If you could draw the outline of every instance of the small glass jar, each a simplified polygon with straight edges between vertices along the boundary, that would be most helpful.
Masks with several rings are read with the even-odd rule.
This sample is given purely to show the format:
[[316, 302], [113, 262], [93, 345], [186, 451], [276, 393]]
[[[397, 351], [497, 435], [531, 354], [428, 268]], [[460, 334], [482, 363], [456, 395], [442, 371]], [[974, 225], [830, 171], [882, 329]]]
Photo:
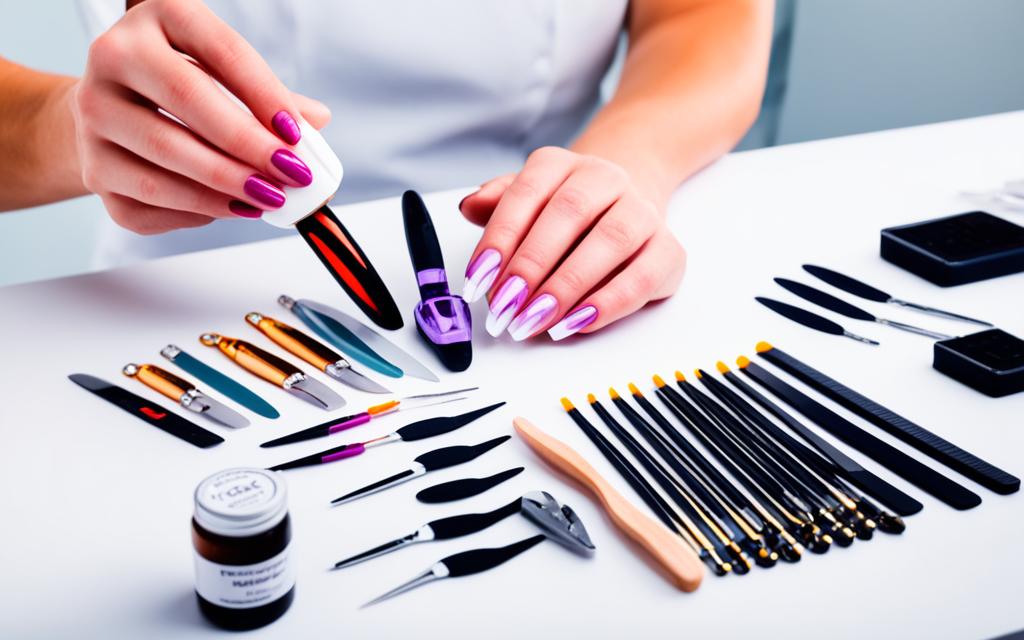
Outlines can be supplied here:
[[195, 492], [195, 505], [192, 527], [195, 567], [195, 588], [200, 610], [214, 625], [231, 630], [254, 629], [273, 622], [287, 611], [293, 600], [295, 579], [290, 557], [291, 534], [285, 483], [279, 474], [260, 469], [238, 468], [219, 472], [201, 482]]

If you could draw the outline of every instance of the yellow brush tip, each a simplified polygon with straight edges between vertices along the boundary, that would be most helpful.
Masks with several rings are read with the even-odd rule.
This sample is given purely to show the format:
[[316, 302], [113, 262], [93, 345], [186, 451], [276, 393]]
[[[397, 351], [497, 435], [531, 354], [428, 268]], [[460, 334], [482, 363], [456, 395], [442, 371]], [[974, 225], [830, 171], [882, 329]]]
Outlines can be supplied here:
[[398, 401], [393, 400], [388, 402], [373, 406], [368, 408], [367, 411], [370, 415], [376, 415], [388, 411], [401, 403]]
[[676, 370], [674, 373], [676, 381], [685, 382], [686, 380], [684, 376], [681, 371]]
[[592, 404], [597, 403], [597, 399], [595, 395], [591, 393], [587, 395], [587, 398], [588, 402]]
[[729, 372], [730, 370], [726, 364], [721, 361], [717, 361], [716, 366], [719, 372], [724, 374]]
[[695, 369], [694, 372], [695, 375], [697, 379], [701, 379], [702, 377], [701, 371], [699, 369]]
[[659, 388], [664, 387], [666, 384], [664, 380], [662, 379], [660, 375], [655, 374], [652, 378], [655, 385]]
[[757, 343], [755, 348], [757, 353], [763, 353], [772, 350], [773, 346], [769, 343], [765, 341], [761, 341]]
[[749, 365], [751, 361], [745, 356], [741, 356], [736, 359], [737, 364], [740, 368], [744, 368]]
[[642, 396], [642, 394], [635, 384], [631, 383], [628, 383], [628, 388], [631, 394], [639, 396]]
[[609, 390], [609, 394], [612, 399], [618, 399], [621, 397], [620, 396], [616, 390], [612, 387], [610, 387]]
[[575, 408], [571, 401], [568, 398], [564, 397], [560, 400], [564, 410], [569, 411], [573, 410]]

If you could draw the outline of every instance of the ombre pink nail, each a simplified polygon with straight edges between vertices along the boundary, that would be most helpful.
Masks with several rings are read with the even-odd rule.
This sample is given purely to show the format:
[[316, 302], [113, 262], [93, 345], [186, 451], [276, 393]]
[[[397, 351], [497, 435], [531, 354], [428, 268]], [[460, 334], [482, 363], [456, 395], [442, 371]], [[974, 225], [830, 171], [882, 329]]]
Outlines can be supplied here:
[[566, 315], [562, 320], [548, 330], [549, 335], [553, 341], [558, 341], [563, 339], [580, 331], [594, 322], [598, 316], [598, 310], [592, 304], [579, 308]]
[[282, 140], [291, 145], [296, 144], [301, 138], [301, 131], [295, 119], [286, 111], [282, 110], [275, 114], [272, 119], [271, 123], [274, 129]]
[[467, 268], [465, 281], [462, 294], [463, 299], [470, 303], [474, 302], [486, 294], [499, 274], [502, 259], [500, 253], [493, 249], [487, 249], [478, 255]]
[[488, 332], [492, 337], [497, 337], [505, 330], [529, 295], [528, 288], [524, 279], [518, 276], [513, 276], [506, 280], [492, 299], [485, 325]]
[[508, 328], [509, 333], [515, 341], [521, 341], [533, 335], [537, 329], [549, 321], [556, 314], [558, 307], [558, 300], [550, 294], [543, 294], [537, 298], [521, 313], [514, 318]]

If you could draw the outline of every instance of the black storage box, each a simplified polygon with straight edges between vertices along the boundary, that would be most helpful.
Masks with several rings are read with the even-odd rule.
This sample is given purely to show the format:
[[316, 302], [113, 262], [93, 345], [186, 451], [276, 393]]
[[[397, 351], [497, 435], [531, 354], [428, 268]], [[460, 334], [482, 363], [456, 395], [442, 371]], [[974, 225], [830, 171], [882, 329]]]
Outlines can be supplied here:
[[933, 350], [933, 368], [989, 396], [998, 397], [1009, 395], [1024, 390], [1024, 341], [1000, 329], [990, 329], [976, 333], [935, 342]]

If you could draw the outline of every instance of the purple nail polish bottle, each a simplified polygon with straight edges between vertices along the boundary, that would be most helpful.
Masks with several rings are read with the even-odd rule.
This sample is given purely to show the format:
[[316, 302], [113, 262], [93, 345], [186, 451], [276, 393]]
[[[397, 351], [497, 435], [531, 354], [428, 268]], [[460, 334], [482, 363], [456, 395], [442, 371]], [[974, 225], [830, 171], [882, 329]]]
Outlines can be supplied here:
[[472, 363], [472, 323], [469, 305], [459, 296], [450, 293], [440, 246], [428, 211], [420, 196], [414, 190], [403, 193], [402, 204], [406, 238], [421, 297], [414, 311], [418, 331], [425, 341], [431, 346], [446, 368], [452, 371], [465, 371]]

